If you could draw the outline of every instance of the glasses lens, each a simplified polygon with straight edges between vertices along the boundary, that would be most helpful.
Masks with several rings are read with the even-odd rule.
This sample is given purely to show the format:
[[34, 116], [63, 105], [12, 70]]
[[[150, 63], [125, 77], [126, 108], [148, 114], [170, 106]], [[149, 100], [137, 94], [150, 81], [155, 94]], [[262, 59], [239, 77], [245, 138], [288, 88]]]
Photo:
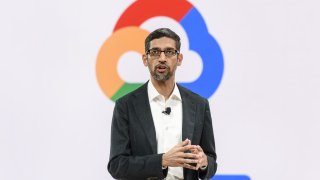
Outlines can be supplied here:
[[175, 55], [176, 55], [176, 50], [170, 49], [164, 51], [166, 57], [171, 57]]
[[152, 57], [156, 58], [160, 57], [162, 52], [164, 52], [164, 53], [166, 57], [170, 57], [175, 56], [178, 52], [177, 50], [171, 49], [166, 49], [162, 51], [161, 49], [149, 49], [147, 53]]
[[161, 50], [157, 49], [153, 49], [149, 50], [149, 52], [150, 56], [154, 56], [155, 57], [160, 56], [161, 52]]

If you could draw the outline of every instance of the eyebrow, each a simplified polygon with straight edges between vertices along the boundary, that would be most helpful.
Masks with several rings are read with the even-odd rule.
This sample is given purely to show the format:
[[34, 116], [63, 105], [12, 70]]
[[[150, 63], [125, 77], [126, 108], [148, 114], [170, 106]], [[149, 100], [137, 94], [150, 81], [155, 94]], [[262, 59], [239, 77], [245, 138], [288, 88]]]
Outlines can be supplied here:
[[[176, 49], [171, 47], [168, 47], [164, 48], [164, 50], [174, 50]], [[154, 48], [150, 48], [150, 50], [163, 50], [161, 48], [155, 47]]]

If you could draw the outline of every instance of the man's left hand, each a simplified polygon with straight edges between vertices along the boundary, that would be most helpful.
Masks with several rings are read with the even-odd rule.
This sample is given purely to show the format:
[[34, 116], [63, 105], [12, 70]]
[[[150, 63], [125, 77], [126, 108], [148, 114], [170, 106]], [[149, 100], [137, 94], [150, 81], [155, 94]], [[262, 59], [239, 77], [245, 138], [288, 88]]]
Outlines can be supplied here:
[[200, 167], [207, 167], [208, 165], [207, 157], [205, 153], [204, 153], [202, 148], [198, 145], [197, 145], [196, 149], [193, 150], [192, 153], [197, 154], [197, 158], [198, 162], [196, 167], [197, 171]]

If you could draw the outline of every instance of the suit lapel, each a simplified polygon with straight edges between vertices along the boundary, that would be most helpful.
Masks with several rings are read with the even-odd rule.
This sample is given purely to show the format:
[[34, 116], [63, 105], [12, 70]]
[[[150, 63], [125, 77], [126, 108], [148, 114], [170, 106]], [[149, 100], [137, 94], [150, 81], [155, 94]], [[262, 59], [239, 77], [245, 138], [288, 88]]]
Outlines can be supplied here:
[[181, 95], [182, 101], [183, 116], [182, 135], [182, 140], [184, 140], [187, 138], [191, 140], [192, 141], [194, 129], [195, 122], [196, 116], [196, 106], [192, 100], [189, 96], [189, 93], [182, 87], [178, 85], [179, 90]]
[[147, 88], [147, 84], [149, 83], [145, 83], [141, 89], [142, 90], [138, 92], [134, 95], [136, 95], [136, 99], [134, 102], [134, 107], [138, 117], [138, 121], [139, 121], [145, 133], [154, 154], [158, 153], [157, 152], [157, 147], [156, 134], [152, 116], [149, 102]]

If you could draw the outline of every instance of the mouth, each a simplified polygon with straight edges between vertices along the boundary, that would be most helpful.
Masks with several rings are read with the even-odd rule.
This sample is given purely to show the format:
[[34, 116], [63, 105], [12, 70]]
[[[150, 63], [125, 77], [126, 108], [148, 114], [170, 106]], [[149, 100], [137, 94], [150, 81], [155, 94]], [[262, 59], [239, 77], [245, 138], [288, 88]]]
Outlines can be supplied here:
[[158, 73], [165, 73], [167, 71], [168, 67], [165, 65], [157, 65], [155, 68]]

